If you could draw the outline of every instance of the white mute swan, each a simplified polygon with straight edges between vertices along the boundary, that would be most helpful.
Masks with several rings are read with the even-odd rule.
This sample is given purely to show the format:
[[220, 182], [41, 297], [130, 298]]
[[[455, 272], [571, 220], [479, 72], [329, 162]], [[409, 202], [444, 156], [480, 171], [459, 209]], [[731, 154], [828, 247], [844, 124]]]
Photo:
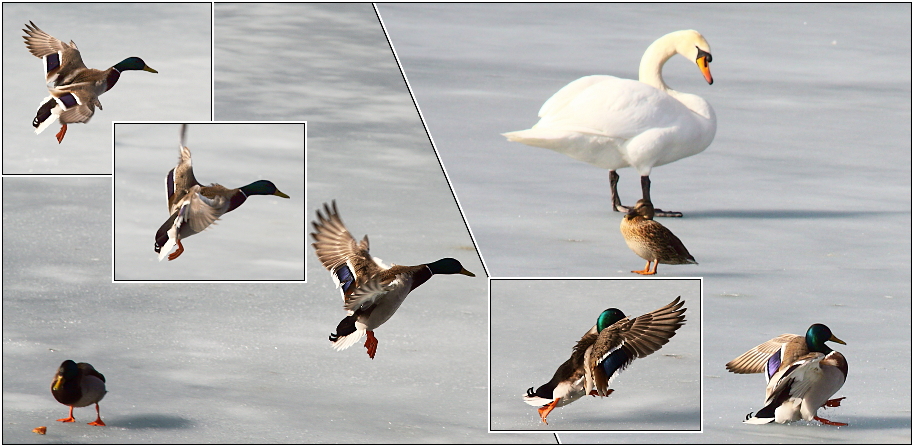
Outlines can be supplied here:
[[[638, 81], [603, 75], [586, 76], [568, 84], [546, 101], [539, 112], [540, 121], [531, 129], [504, 133], [508, 140], [550, 149], [608, 170], [614, 211], [628, 212], [629, 208], [623, 206], [617, 192], [618, 175], [615, 170], [632, 165], [641, 175], [643, 200], [650, 202], [650, 169], [699, 153], [709, 146], [716, 134], [716, 116], [711, 106], [701, 97], [672, 90], [662, 81], [661, 70], [666, 61], [677, 53], [695, 62], [709, 84], [714, 83], [708, 65], [712, 59], [709, 46], [701, 34], [693, 30], [673, 32], [658, 39], [647, 48], [641, 60]], [[682, 217], [681, 213], [655, 209], [655, 215], [665, 217]]]

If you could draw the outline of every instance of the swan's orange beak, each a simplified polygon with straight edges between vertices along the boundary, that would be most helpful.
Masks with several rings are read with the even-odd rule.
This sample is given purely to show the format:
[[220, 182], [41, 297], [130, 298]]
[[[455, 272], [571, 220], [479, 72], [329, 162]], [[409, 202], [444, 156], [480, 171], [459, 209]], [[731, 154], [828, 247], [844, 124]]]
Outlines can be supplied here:
[[704, 55], [696, 59], [696, 63], [701, 71], [708, 84], [713, 84], [713, 79], [709, 67], [709, 63], [710, 55]]

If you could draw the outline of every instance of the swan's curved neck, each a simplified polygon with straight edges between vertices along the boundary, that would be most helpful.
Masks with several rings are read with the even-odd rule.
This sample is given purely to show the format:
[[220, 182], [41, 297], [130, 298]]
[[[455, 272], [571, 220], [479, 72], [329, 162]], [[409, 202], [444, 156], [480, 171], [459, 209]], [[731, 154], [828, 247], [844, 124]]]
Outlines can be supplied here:
[[639, 81], [645, 83], [663, 91], [667, 91], [672, 90], [664, 82], [661, 74], [662, 68], [668, 59], [677, 53], [674, 41], [668, 38], [670, 36], [664, 36], [651, 44], [645, 52], [642, 58], [639, 69]]

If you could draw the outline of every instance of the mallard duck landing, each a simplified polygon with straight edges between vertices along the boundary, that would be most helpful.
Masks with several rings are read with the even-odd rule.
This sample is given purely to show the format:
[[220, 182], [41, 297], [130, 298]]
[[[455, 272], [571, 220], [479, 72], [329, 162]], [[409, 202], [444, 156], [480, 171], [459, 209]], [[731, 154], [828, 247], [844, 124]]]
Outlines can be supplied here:
[[[530, 129], [502, 134], [509, 140], [553, 150], [609, 171], [612, 203], [615, 211], [629, 212], [619, 199], [617, 188], [619, 177], [616, 170], [630, 165], [640, 173], [643, 199], [650, 202], [650, 175], [652, 167], [661, 166], [700, 153], [710, 145], [716, 133], [716, 116], [711, 106], [699, 96], [675, 91], [666, 85], [661, 74], [662, 66], [677, 53], [696, 63], [708, 84], [714, 83], [708, 66], [712, 59], [709, 45], [701, 34], [693, 30], [673, 32], [659, 38], [648, 47], [641, 60], [638, 81], [602, 75], [586, 76], [566, 85], [545, 102], [538, 114], [540, 121]], [[682, 217], [680, 212], [657, 210], [657, 215], [663, 217]]]
[[115, 85], [123, 71], [136, 70], [158, 73], [138, 57], [130, 57], [105, 70], [100, 70], [87, 68], [81, 58], [80, 52], [73, 41], [67, 44], [51, 36], [37, 27], [34, 23], [30, 22], [23, 31], [28, 35], [23, 37], [28, 50], [35, 56], [43, 60], [46, 81], [50, 96], [42, 100], [32, 125], [38, 135], [53, 122], [58, 121], [62, 127], [56, 135], [58, 142], [62, 142], [66, 132], [68, 123], [87, 123], [94, 114], [96, 105], [101, 111], [102, 107], [98, 97], [109, 90]]
[[830, 341], [842, 344], [847, 344], [834, 336], [829, 328], [822, 324], [812, 324], [804, 336], [784, 334], [759, 345], [725, 365], [728, 371], [740, 374], [765, 372], [767, 381], [765, 406], [754, 415], [749, 414], [744, 422], [749, 424], [784, 423], [803, 419], [808, 421], [815, 420], [827, 425], [843, 426], [847, 423], [833, 422], [817, 416], [819, 407], [838, 407], [843, 398], [829, 399], [844, 385], [849, 368], [845, 358], [840, 352], [833, 350], [824, 343]]
[[[655, 213], [653, 206], [650, 202], [641, 199], [621, 221], [620, 229], [628, 247], [638, 255], [648, 262], [643, 271], [631, 271], [643, 275], [652, 275], [656, 274], [659, 263], [676, 265], [681, 264], [698, 264], [679, 239], [674, 234], [661, 224], [653, 220]], [[653, 269], [650, 268], [653, 262]]]
[[331, 205], [323, 203], [324, 214], [317, 210], [317, 220], [312, 222], [315, 232], [311, 233], [317, 257], [330, 272], [336, 287], [340, 289], [347, 315], [338, 325], [336, 331], [329, 338], [334, 349], [341, 350], [348, 348], [360, 340], [363, 334], [367, 336], [365, 344], [369, 357], [373, 359], [376, 353], [378, 342], [373, 331], [388, 320], [398, 309], [409, 293], [421, 285], [435, 274], [460, 274], [472, 277], [476, 275], [464, 269], [457, 259], [446, 258], [430, 263], [413, 266], [385, 265], [381, 260], [370, 255], [367, 234], [360, 243], [354, 239], [341, 220], [334, 200]]
[[97, 419], [87, 425], [102, 426], [107, 425], [101, 420], [98, 403], [105, 396], [106, 392], [104, 376], [87, 363], [77, 363], [71, 360], [66, 360], [60, 366], [51, 384], [51, 391], [56, 400], [62, 404], [69, 406], [69, 417], [57, 420], [63, 422], [76, 422], [73, 413], [73, 407], [84, 407], [95, 404]]
[[659, 309], [630, 320], [617, 308], [606, 309], [599, 316], [596, 324], [575, 345], [571, 358], [560, 366], [551, 380], [534, 391], [532, 387], [528, 389], [523, 401], [533, 406], [541, 406], [538, 410], [543, 423], [547, 423], [546, 418], [554, 408], [570, 404], [586, 394], [608, 397], [614, 390], [607, 388], [614, 378], [637, 358], [645, 357], [660, 349], [685, 322], [683, 302], [678, 296], [673, 302]]
[[234, 210], [244, 203], [249, 195], [273, 195], [284, 198], [290, 197], [279, 191], [271, 181], [260, 180], [238, 188], [230, 189], [218, 184], [204, 186], [195, 179], [193, 171], [190, 150], [185, 145], [186, 126], [182, 126], [180, 152], [177, 166], [170, 170], [166, 178], [166, 184], [168, 196], [168, 209], [172, 216], [157, 230], [154, 247], [160, 262], [177, 243], [177, 251], [167, 256], [170, 261], [180, 256], [184, 250], [181, 240], [203, 231], [223, 215]]

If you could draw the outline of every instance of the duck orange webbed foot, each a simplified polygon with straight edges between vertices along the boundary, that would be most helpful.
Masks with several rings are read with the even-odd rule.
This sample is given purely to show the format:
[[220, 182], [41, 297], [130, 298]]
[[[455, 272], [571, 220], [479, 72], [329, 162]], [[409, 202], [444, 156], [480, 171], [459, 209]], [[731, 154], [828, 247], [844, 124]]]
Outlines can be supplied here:
[[823, 408], [828, 407], [839, 407], [841, 402], [841, 400], [845, 399], [847, 397], [842, 397], [840, 398], [827, 400], [826, 403], [822, 405]]
[[56, 135], [59, 144], [61, 143], [66, 133], [67, 129], [67, 125], [63, 124], [60, 130]]
[[179, 238], [176, 242], [178, 247], [176, 251], [168, 256], [169, 261], [173, 260], [180, 256], [183, 252], [184, 248]]
[[541, 419], [544, 424], [548, 425], [547, 418], [548, 414], [553, 410], [560, 399], [558, 398], [538, 409]]
[[76, 422], [75, 418], [73, 416], [73, 408], [71, 405], [69, 408], [69, 416], [66, 418], [58, 419], [57, 421], [68, 423]]
[[367, 338], [364, 347], [366, 347], [368, 355], [372, 360], [375, 356], [378, 344], [378, 339], [374, 336], [373, 331], [366, 331]]
[[827, 425], [836, 426], [846, 426], [849, 424], [845, 423], [835, 422], [816, 416], [815, 415], [814, 420], [818, 421], [823, 424]]

